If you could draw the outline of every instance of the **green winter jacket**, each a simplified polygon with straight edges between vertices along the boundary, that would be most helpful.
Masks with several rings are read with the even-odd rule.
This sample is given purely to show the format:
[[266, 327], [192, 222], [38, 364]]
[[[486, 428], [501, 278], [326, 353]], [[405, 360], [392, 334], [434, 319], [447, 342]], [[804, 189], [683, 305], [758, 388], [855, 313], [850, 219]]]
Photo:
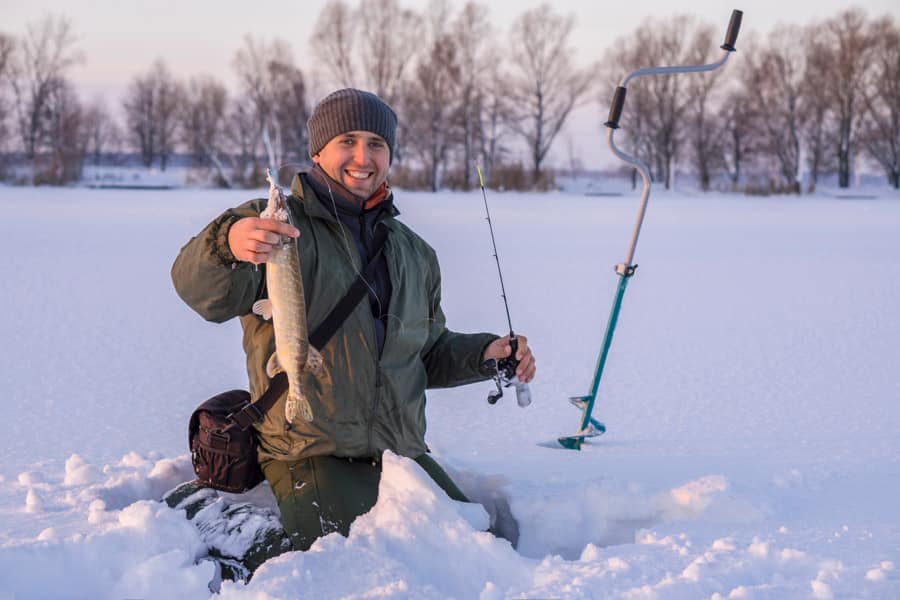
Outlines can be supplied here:
[[[392, 287], [385, 343], [379, 360], [372, 313], [366, 300], [359, 303], [322, 350], [325, 368], [319, 376], [304, 374], [303, 390], [316, 418], [308, 423], [301, 416], [288, 425], [284, 413], [285, 393], [257, 427], [260, 434], [260, 459], [294, 460], [319, 455], [371, 457], [387, 449], [406, 457], [417, 457], [425, 452], [425, 388], [456, 386], [488, 378], [480, 366], [484, 348], [498, 336], [489, 333], [465, 334], [448, 331], [441, 307], [440, 272], [435, 251], [421, 238], [397, 219], [385, 213], [376, 226], [390, 229], [384, 249]], [[237, 261], [228, 249], [227, 234], [232, 223], [242, 217], [259, 215], [267, 200], [254, 200], [222, 214], [182, 248], [172, 268], [173, 284], [183, 300], [208, 321], [221, 322], [240, 316], [252, 399], [257, 399], [270, 384], [264, 368], [275, 347], [273, 326], [250, 311], [263, 290], [265, 269]], [[301, 232], [298, 242], [310, 331], [314, 331], [348, 289], [363, 266], [351, 238], [306, 183], [304, 173], [294, 177], [289, 198], [293, 223]]]

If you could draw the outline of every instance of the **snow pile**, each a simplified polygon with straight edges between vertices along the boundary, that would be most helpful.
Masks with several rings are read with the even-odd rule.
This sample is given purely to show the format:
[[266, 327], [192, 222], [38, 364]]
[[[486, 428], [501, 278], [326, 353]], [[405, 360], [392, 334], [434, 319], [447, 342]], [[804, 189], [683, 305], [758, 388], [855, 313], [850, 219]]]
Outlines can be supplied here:
[[[45, 528], [32, 539], [7, 540], [0, 547], [0, 563], [4, 592], [16, 598], [42, 598], [205, 597], [214, 569], [212, 564], [196, 564], [195, 558], [203, 549], [199, 535], [182, 514], [157, 501], [141, 499], [158, 497], [160, 492], [186, 476], [185, 459], [164, 460], [151, 464], [132, 453], [101, 470], [94, 468], [78, 455], [72, 455], [66, 462], [65, 472], [61, 478], [30, 472], [22, 473], [14, 487], [26, 490], [25, 512], [43, 514], [52, 520], [57, 520], [74, 533], [63, 535], [54, 527]], [[6, 509], [8, 518], [17, 511]], [[64, 576], [48, 576], [61, 571]]]
[[[572, 433], [579, 415], [565, 400], [588, 385], [616, 281], [612, 267], [621, 257], [632, 229], [636, 198], [552, 194], [491, 194], [491, 209], [514, 324], [535, 349], [539, 368], [530, 408], [520, 409], [510, 395], [488, 406], [489, 383], [428, 393], [428, 440], [436, 458], [476, 505], [447, 500], [411, 460], [387, 456], [378, 505], [354, 524], [349, 537], [327, 536], [305, 553], [288, 552], [261, 565], [247, 585], [220, 580], [220, 565], [246, 557], [263, 533], [276, 531], [277, 509], [267, 485], [239, 497], [198, 492], [179, 509], [161, 499], [193, 476], [187, 454], [187, 420], [196, 405], [218, 392], [247, 385], [238, 324], [206, 324], [183, 305], [172, 290], [168, 270], [179, 247], [222, 209], [248, 199], [245, 191], [114, 191], [0, 187], [1, 235], [15, 255], [0, 264], [0, 394], [8, 417], [0, 421], [0, 598], [208, 598], [221, 582], [221, 597], [304, 598], [851, 598], [900, 598], [900, 437], [900, 383], [896, 366], [900, 357], [900, 196], [880, 189], [869, 202], [825, 197], [751, 198], [654, 193], [636, 257], [641, 267], [629, 286], [594, 414], [609, 430], [579, 452], [558, 449], [555, 438]], [[435, 246], [442, 263], [444, 308], [451, 326], [465, 331], [502, 330], [505, 323], [480, 194], [400, 194], [401, 217]]]

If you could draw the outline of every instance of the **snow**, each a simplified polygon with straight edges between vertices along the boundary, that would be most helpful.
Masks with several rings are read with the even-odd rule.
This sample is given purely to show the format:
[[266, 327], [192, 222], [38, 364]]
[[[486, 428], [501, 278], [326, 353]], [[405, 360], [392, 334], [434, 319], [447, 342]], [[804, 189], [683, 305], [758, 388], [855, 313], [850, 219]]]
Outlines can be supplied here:
[[[263, 564], [249, 584], [223, 582], [222, 598], [893, 598], [900, 597], [900, 368], [900, 195], [879, 187], [869, 199], [844, 199], [826, 191], [816, 196], [753, 198], [731, 195], [654, 192], [636, 253], [637, 272], [629, 284], [594, 414], [608, 429], [577, 452], [556, 447], [555, 438], [575, 432], [579, 416], [566, 397], [587, 392], [617, 280], [612, 267], [625, 256], [638, 198], [490, 192], [489, 200], [513, 323], [535, 349], [538, 365], [531, 407], [518, 407], [511, 389], [494, 407], [485, 402], [491, 383], [428, 393], [429, 446], [464, 491], [480, 505], [450, 501], [412, 461], [388, 455], [377, 507], [354, 523], [348, 539], [332, 533], [304, 553], [287, 553]], [[181, 245], [219, 212], [252, 196], [242, 191], [0, 188], [0, 237], [8, 250], [0, 268], [0, 391], [5, 411], [0, 430], [0, 598], [207, 598], [215, 566], [203, 559], [204, 541], [193, 523], [159, 499], [192, 475], [187, 449], [187, 420], [195, 405], [217, 392], [246, 386], [238, 323], [207, 324], [179, 301], [169, 281], [170, 264]], [[480, 193], [397, 193], [402, 218], [437, 248], [443, 270], [444, 308], [454, 329], [504, 331], [505, 319]], [[254, 502], [275, 507], [264, 485], [253, 493]], [[485, 533], [489, 520], [517, 545]]]

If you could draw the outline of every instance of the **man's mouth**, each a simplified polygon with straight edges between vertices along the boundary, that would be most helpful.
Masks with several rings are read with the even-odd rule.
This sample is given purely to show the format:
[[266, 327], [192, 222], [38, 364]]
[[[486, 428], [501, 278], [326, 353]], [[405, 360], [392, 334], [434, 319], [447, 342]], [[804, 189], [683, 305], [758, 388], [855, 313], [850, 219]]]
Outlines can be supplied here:
[[372, 174], [371, 172], [355, 171], [350, 170], [346, 170], [345, 173], [353, 179], [360, 180], [364, 180], [369, 178]]

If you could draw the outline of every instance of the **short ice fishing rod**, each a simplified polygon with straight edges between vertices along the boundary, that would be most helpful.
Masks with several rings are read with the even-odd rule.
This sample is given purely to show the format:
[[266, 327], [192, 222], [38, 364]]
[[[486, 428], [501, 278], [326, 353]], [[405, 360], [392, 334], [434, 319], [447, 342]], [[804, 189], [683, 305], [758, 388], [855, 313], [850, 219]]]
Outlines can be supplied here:
[[611, 150], [618, 158], [634, 166], [641, 174], [643, 181], [642, 198], [626, 258], [624, 263], [616, 265], [615, 270], [619, 277], [618, 285], [590, 389], [588, 395], [570, 398], [571, 403], [583, 411], [579, 427], [574, 435], [558, 438], [559, 443], [565, 448], [579, 450], [586, 438], [597, 436], [605, 432], [605, 425], [591, 417], [600, 381], [611, 344], [627, 282], [638, 266], [632, 262], [643, 219], [645, 214], [651, 186], [649, 168], [638, 159], [623, 152], [615, 145], [613, 137], [623, 110], [628, 83], [633, 79], [641, 76], [712, 71], [722, 66], [736, 49], [734, 45], [737, 39], [743, 14], [741, 10], [734, 10], [731, 16], [725, 40], [721, 47], [723, 54], [720, 60], [709, 64], [692, 66], [668, 66], [638, 69], [625, 77], [615, 91], [608, 120], [605, 124], [608, 129], [608, 143]]
[[517, 400], [519, 407], [525, 407], [531, 404], [531, 395], [529, 385], [518, 380], [516, 372], [519, 362], [516, 358], [518, 346], [518, 340], [513, 330], [509, 310], [491, 219], [487, 201], [486, 192], [480, 165], [476, 165], [480, 185], [483, 195], [486, 217], [489, 227], [501, 288], [509, 329], [509, 341], [512, 352], [509, 356], [498, 361], [492, 358], [485, 361], [485, 366], [494, 373], [493, 378], [496, 385], [496, 390], [489, 393], [487, 399], [490, 404], [495, 404], [503, 395], [503, 387], [515, 386]]

